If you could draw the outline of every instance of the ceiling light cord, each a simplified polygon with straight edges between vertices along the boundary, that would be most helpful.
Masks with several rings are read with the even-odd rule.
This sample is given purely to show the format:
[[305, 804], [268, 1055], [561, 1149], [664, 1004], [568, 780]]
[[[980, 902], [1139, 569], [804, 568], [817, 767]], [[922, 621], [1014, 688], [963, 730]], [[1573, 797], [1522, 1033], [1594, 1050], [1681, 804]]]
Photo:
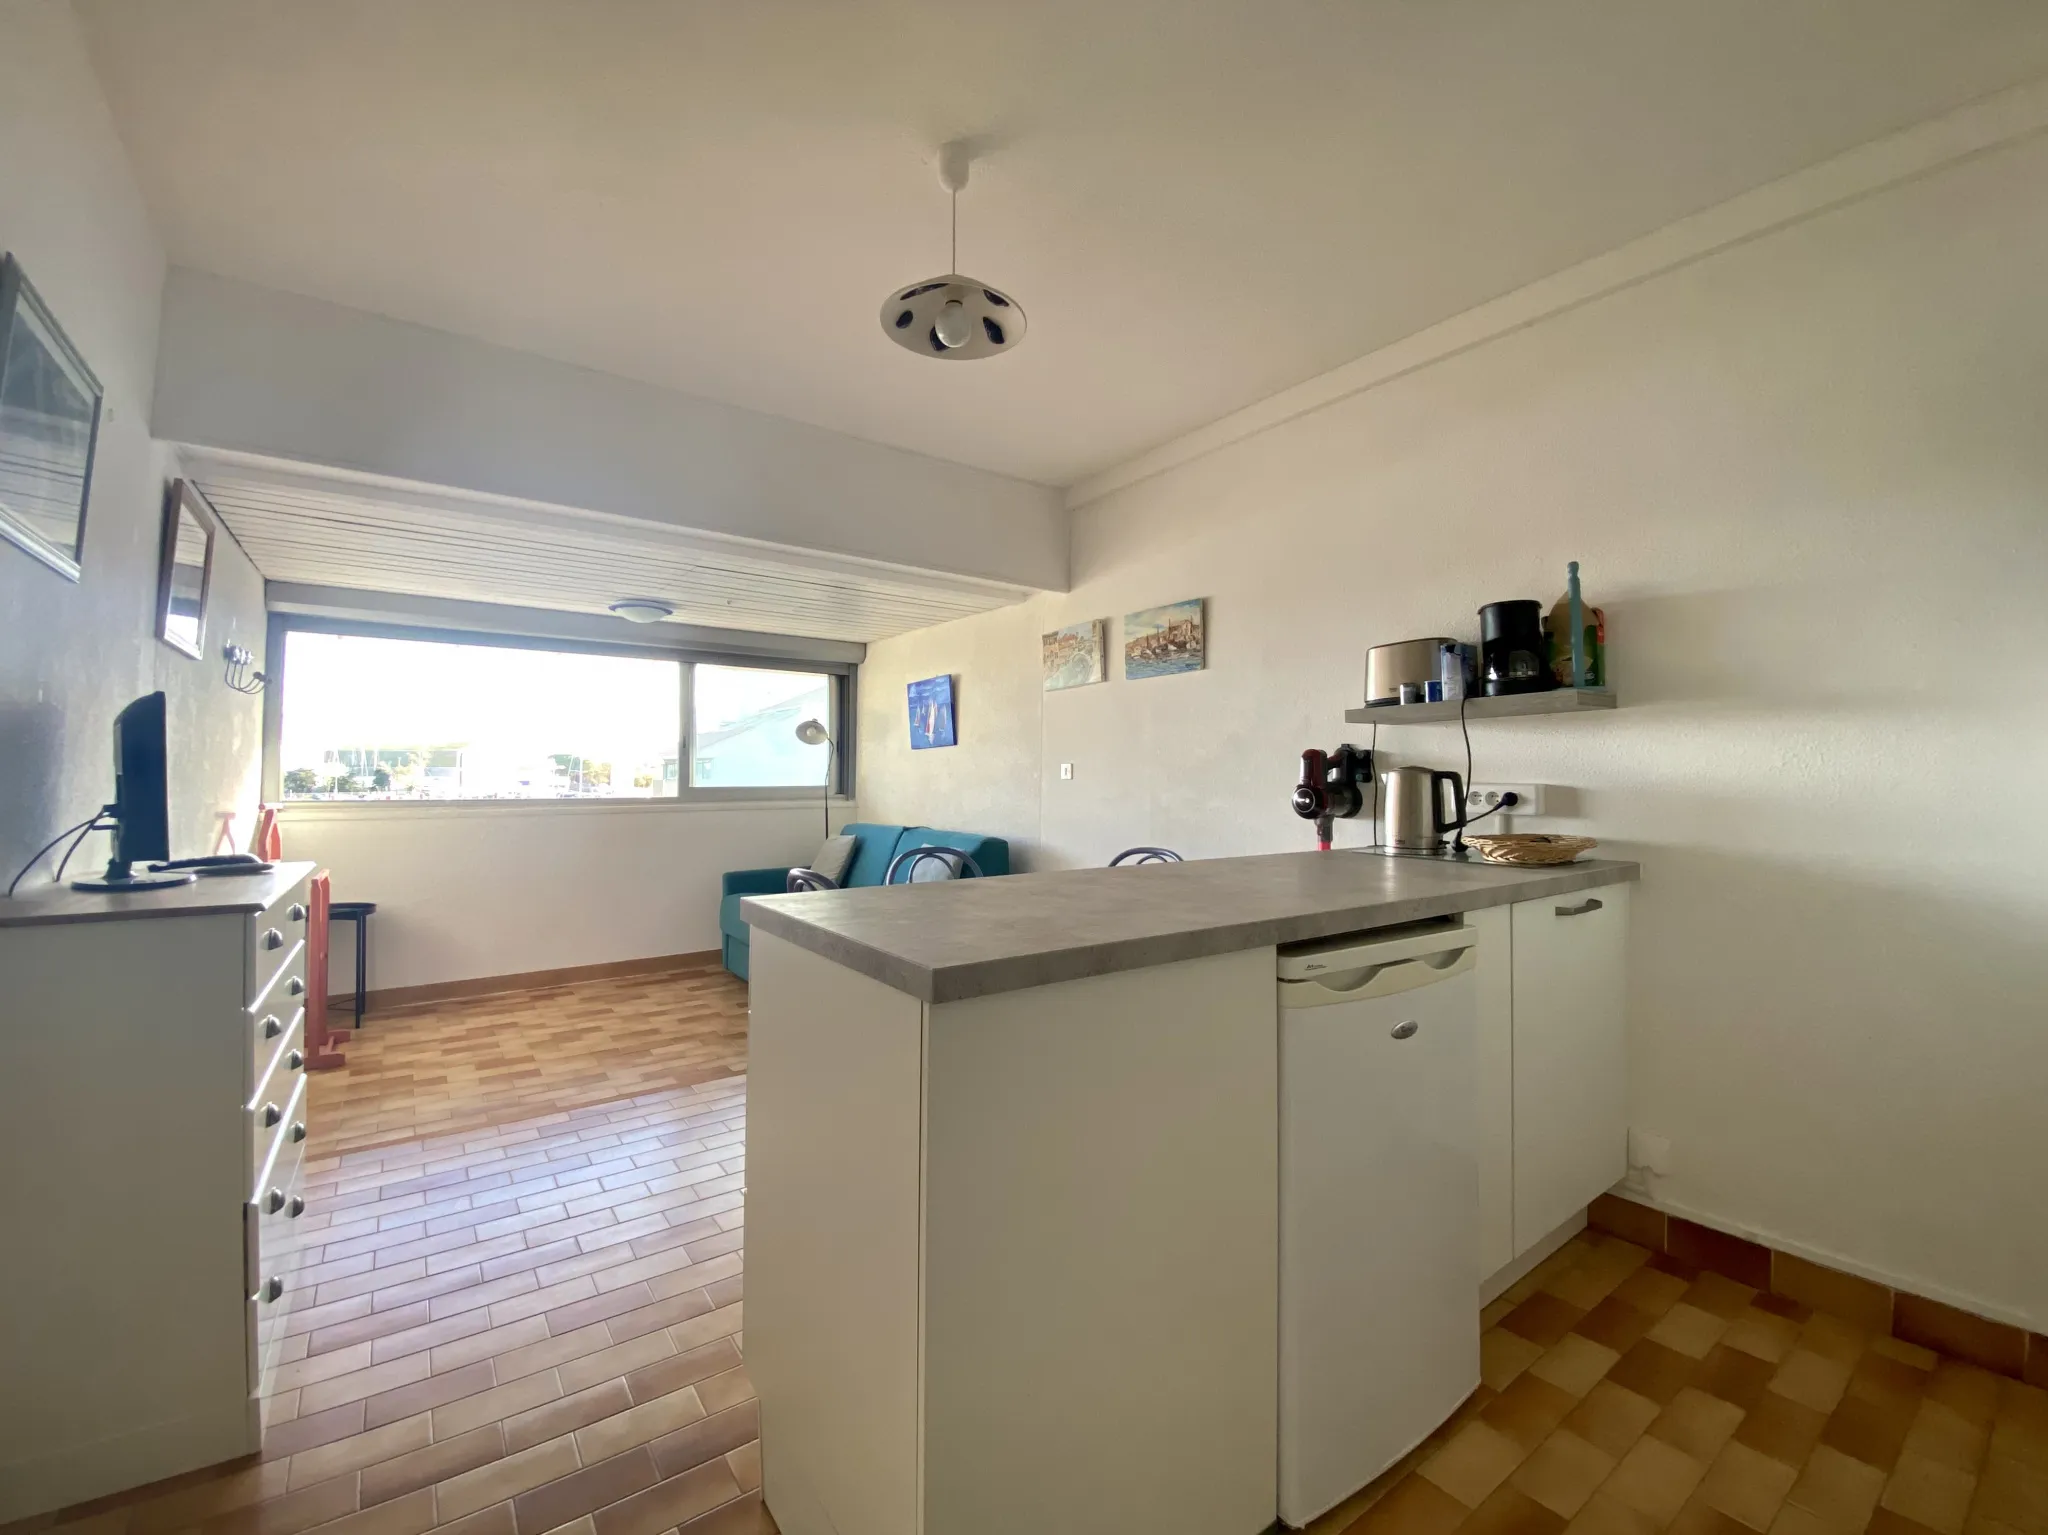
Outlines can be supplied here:
[[949, 271], [956, 275], [959, 270], [957, 251], [957, 203], [958, 193], [956, 189], [950, 194], [951, 216], [951, 263]]

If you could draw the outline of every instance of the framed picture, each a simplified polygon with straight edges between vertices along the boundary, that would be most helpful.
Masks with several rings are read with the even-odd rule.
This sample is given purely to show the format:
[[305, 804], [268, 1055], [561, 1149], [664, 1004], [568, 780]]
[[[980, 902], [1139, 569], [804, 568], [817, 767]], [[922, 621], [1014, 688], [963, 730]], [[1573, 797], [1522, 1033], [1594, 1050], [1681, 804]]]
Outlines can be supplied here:
[[952, 677], [946, 675], [909, 683], [907, 687], [910, 725], [910, 743], [913, 750], [955, 746], [956, 738]]
[[1099, 619], [1065, 627], [1042, 636], [1043, 690], [1048, 691], [1061, 690], [1103, 682], [1106, 674], [1106, 620]]
[[1122, 619], [1126, 679], [1139, 679], [1200, 670], [1205, 666], [1205, 599], [1194, 599], [1130, 613]]
[[87, 501], [103, 399], [100, 383], [65, 335], [11, 253], [0, 257], [0, 535], [68, 579], [79, 580]]
[[161, 544], [157, 615], [157, 637], [172, 647], [193, 658], [203, 658], [203, 637], [212, 562], [219, 525], [217, 516], [200, 492], [188, 480], [173, 481], [166, 496]]

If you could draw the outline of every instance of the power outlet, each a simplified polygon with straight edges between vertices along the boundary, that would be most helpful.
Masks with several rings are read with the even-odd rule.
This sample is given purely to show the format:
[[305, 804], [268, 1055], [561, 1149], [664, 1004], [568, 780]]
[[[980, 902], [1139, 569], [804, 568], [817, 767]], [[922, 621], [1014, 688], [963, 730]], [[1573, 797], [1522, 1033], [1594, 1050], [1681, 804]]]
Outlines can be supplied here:
[[1495, 809], [1505, 794], [1511, 792], [1518, 796], [1518, 802], [1510, 809], [1501, 811], [1499, 816], [1520, 818], [1545, 815], [1544, 785], [1519, 783], [1474, 783], [1468, 786], [1465, 811], [1470, 817]]

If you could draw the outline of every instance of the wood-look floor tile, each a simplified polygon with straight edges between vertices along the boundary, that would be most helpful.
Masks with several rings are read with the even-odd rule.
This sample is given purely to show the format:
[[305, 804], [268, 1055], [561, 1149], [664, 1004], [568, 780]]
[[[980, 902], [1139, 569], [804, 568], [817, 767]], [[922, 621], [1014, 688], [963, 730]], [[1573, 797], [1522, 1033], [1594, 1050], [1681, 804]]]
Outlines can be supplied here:
[[664, 1476], [676, 1475], [713, 1458], [727, 1454], [758, 1438], [760, 1432], [758, 1403], [749, 1401], [656, 1439], [649, 1446], [657, 1467]]
[[443, 1481], [435, 1489], [438, 1516], [445, 1521], [490, 1510], [493, 1504], [504, 1508], [507, 1521], [513, 1518], [512, 1499], [577, 1472], [579, 1463], [573, 1441], [567, 1435], [509, 1454], [505, 1458]]
[[618, 1455], [592, 1464], [514, 1498], [514, 1511], [518, 1535], [543, 1535], [576, 1518], [625, 1499], [662, 1479], [646, 1446], [637, 1446]]

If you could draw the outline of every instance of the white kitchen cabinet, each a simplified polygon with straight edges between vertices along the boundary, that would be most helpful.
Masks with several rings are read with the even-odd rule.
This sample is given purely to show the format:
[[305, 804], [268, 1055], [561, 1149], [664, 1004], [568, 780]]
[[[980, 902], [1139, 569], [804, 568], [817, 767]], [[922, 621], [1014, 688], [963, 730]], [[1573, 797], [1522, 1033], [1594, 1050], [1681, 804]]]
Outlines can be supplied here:
[[1511, 908], [1513, 1163], [1513, 1248], [1518, 1255], [1579, 1212], [1626, 1173], [1627, 1081], [1625, 1025], [1625, 955], [1630, 887], [1624, 882], [1564, 896], [1516, 903]]
[[1273, 948], [1266, 947], [940, 1003], [926, 1003], [755, 928], [749, 1073], [747, 1366], [760, 1394], [765, 1499], [787, 1535], [1098, 1535], [1143, 1528], [1207, 1535], [1254, 1535], [1271, 1527], [1277, 1505], [1278, 1068]]

